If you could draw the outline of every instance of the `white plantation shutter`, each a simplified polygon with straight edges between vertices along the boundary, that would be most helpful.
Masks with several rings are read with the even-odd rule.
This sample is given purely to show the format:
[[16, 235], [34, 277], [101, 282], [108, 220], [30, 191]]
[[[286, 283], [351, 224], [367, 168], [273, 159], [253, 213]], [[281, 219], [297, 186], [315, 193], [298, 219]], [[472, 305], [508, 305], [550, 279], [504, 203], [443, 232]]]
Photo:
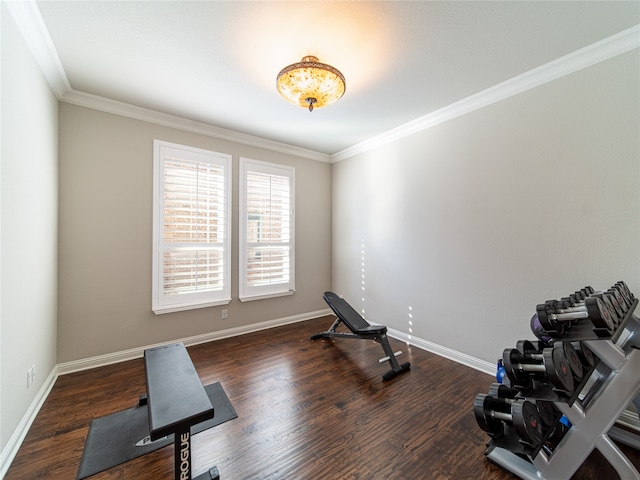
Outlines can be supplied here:
[[294, 168], [241, 158], [240, 163], [241, 174], [240, 205], [240, 300], [250, 300], [275, 296], [293, 294], [294, 287]]
[[200, 307], [224, 304], [230, 301], [229, 255], [230, 247], [230, 172], [231, 156], [155, 140], [154, 145], [154, 243], [153, 274], [153, 309], [155, 313], [164, 313]]

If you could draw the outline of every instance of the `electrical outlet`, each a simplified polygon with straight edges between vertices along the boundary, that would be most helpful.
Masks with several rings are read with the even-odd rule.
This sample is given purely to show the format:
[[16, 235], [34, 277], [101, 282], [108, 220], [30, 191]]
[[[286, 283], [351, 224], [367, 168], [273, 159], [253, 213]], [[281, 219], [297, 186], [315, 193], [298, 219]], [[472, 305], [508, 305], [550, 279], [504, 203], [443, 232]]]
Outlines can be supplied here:
[[223, 309], [222, 311], [221, 309], [221, 319], [228, 319], [228, 311], [227, 309]]

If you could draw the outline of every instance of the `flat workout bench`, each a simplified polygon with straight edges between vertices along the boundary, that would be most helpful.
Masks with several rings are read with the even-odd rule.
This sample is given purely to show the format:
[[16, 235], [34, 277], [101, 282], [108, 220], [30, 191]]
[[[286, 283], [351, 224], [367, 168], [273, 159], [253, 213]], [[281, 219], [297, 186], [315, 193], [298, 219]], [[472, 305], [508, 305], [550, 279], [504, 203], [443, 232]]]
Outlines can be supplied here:
[[[333, 292], [325, 292], [323, 298], [336, 315], [337, 318], [328, 331], [317, 334], [311, 336], [311, 340], [322, 338], [331, 338], [335, 337], [373, 340], [381, 344], [386, 356], [380, 359], [380, 363], [387, 361], [391, 364], [392, 369], [383, 375], [383, 380], [388, 380], [401, 373], [410, 369], [410, 362], [399, 364], [395, 357], [403, 352], [394, 353], [390, 345], [386, 333], [388, 327], [381, 325], [372, 325], [368, 322], [350, 306], [348, 302]], [[351, 332], [337, 332], [336, 330], [342, 322]]]
[[[191, 426], [210, 419], [214, 417], [214, 409], [186, 350], [184, 344], [179, 343], [144, 350], [144, 356], [150, 437], [151, 442], [174, 433], [175, 480], [192, 480], [191, 457]], [[217, 468], [214, 467], [198, 476], [195, 480], [218, 480], [219, 476]]]

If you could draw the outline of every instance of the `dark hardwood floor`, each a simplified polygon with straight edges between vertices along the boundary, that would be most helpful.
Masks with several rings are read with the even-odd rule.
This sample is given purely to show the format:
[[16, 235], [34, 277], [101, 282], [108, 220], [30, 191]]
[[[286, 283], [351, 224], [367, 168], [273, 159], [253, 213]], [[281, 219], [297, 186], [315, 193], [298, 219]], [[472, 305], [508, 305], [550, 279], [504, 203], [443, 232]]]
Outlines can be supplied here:
[[[381, 379], [389, 364], [378, 364], [383, 348], [371, 341], [343, 339], [309, 341], [310, 335], [327, 329], [334, 318], [326, 317], [196, 346], [187, 349], [204, 384], [220, 381], [238, 414], [238, 418], [196, 435], [193, 440], [194, 473], [199, 474], [215, 464], [222, 479], [507, 479], [515, 477], [486, 461], [483, 454], [488, 436], [478, 428], [472, 410], [475, 394], [487, 391], [493, 377], [392, 339], [392, 348], [405, 352], [400, 361], [411, 361], [411, 370], [385, 383]], [[38, 415], [5, 478], [9, 480], [42, 479], [75, 479], [91, 419], [135, 406], [145, 387], [143, 360], [139, 359], [59, 377]], [[173, 446], [169, 446], [98, 474], [90, 479], [173, 479]], [[596, 450], [576, 473], [573, 479], [619, 478], [616, 472]], [[621, 446], [635, 466], [640, 466], [640, 452]]]

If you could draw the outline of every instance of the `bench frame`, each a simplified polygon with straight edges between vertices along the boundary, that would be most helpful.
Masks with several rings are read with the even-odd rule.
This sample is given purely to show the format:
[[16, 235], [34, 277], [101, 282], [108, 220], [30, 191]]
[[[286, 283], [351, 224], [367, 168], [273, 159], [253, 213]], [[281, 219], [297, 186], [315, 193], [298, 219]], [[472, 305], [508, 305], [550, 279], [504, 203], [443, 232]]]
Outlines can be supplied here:
[[[191, 427], [214, 417], [214, 409], [196, 371], [183, 343], [180, 342], [144, 350], [144, 355], [147, 396], [140, 401], [147, 404], [149, 421], [150, 440], [154, 441], [169, 435], [174, 434], [175, 480], [192, 480]], [[219, 476], [217, 468], [213, 467], [193, 480], [218, 480]]]
[[[335, 314], [337, 318], [327, 331], [317, 334], [311, 336], [311, 340], [322, 338], [344, 338], [373, 340], [382, 345], [385, 356], [380, 362], [388, 361], [392, 369], [383, 375], [383, 380], [389, 380], [397, 375], [410, 369], [410, 362], [399, 364], [391, 347], [386, 333], [388, 328], [383, 325], [373, 325], [368, 322], [349, 305], [347, 301], [343, 298], [332, 292], [325, 292], [323, 298]], [[342, 323], [352, 332], [338, 332], [337, 329]]]

